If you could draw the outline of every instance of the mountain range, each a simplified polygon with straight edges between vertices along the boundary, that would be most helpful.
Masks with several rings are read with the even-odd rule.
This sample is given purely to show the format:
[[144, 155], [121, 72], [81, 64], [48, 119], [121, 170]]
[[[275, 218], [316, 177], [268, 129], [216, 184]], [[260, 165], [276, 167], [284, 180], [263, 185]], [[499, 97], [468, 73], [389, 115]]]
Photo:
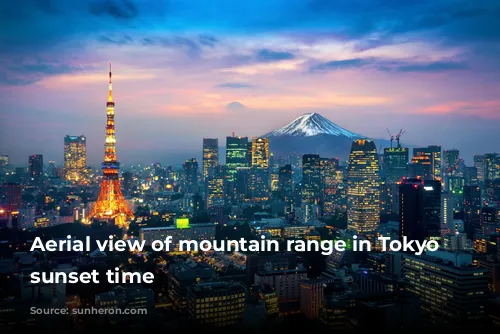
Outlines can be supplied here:
[[[288, 124], [263, 136], [269, 139], [270, 150], [276, 156], [288, 157], [292, 155], [300, 155], [309, 153], [314, 154], [318, 154], [324, 157], [337, 157], [342, 161], [347, 159], [350, 152], [352, 141], [358, 139], [369, 139], [368, 137], [352, 132], [338, 125], [317, 113], [307, 113], [297, 118]], [[384, 139], [375, 139], [377, 147], [388, 147], [390, 142]]]

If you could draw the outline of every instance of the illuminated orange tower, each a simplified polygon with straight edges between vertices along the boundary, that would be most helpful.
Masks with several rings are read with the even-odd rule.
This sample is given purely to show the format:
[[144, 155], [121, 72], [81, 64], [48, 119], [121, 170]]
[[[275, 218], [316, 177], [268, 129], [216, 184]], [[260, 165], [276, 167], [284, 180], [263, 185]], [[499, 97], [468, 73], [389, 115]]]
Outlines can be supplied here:
[[96, 219], [103, 219], [115, 222], [118, 227], [127, 227], [127, 221], [134, 217], [122, 193], [119, 178], [119, 171], [120, 165], [117, 160], [114, 115], [114, 105], [112, 94], [112, 82], [111, 63], [109, 66], [109, 88], [107, 105], [107, 116], [106, 135], [104, 160], [102, 164], [103, 176], [99, 195], [97, 200], [89, 215], [89, 220]]

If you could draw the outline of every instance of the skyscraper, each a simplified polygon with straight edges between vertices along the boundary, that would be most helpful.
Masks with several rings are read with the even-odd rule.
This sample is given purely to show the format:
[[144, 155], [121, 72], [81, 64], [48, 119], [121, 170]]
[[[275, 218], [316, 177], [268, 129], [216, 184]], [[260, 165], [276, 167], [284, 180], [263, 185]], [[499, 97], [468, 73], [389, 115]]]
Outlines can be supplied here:
[[219, 157], [218, 140], [216, 137], [215, 139], [209, 138], [203, 138], [203, 178], [205, 179], [214, 173], [214, 169], [219, 165]]
[[114, 114], [114, 108], [115, 104], [113, 100], [112, 91], [112, 84], [111, 63], [109, 69], [109, 81], [108, 100], [106, 104], [107, 110], [107, 119], [105, 149], [104, 162], [102, 163], [103, 177], [101, 184], [100, 192], [96, 202], [89, 215], [89, 219], [102, 219], [114, 221], [117, 226], [126, 227], [126, 220], [134, 217], [123, 195], [120, 184], [119, 173], [120, 165], [117, 160], [115, 131]]
[[443, 165], [444, 169], [443, 173], [446, 175], [452, 175], [457, 171], [460, 158], [459, 154], [459, 150], [455, 149], [451, 149], [449, 150], [444, 150], [443, 153]]
[[42, 177], [44, 173], [43, 166], [43, 155], [39, 154], [35, 154], [29, 157], [29, 169], [30, 177], [37, 181]]
[[218, 207], [224, 207], [224, 172], [223, 167], [219, 165], [215, 167], [213, 171], [213, 175], [208, 176], [206, 184], [206, 201], [207, 209], [212, 209]]
[[486, 156], [484, 155], [474, 155], [473, 159], [474, 163], [474, 167], [476, 167], [477, 171], [477, 177], [479, 182], [484, 183], [487, 177], [486, 176]]
[[379, 165], [376, 145], [374, 140], [360, 139], [353, 141], [349, 158], [347, 182], [348, 184], [347, 209], [348, 229], [361, 233], [373, 231], [377, 228], [380, 218], [380, 193], [379, 170]]
[[441, 170], [441, 146], [437, 145], [431, 145], [431, 146], [420, 148], [413, 148], [413, 156], [415, 157], [424, 156], [429, 157], [430, 169], [431, 174], [430, 177], [435, 180], [437, 179], [441, 179], [442, 175]]
[[252, 156], [252, 164], [251, 162], [252, 167], [269, 168], [269, 142], [267, 138], [252, 138], [252, 148], [251, 152]]
[[64, 139], [64, 176], [67, 181], [74, 183], [85, 183], [89, 181], [86, 178], [87, 155], [86, 148], [86, 139], [84, 135], [78, 136], [71, 136], [67, 135]]
[[302, 161], [302, 189], [301, 194], [303, 202], [309, 204], [314, 204], [319, 203], [320, 198], [321, 194], [321, 171], [320, 156], [316, 154], [304, 154]]
[[226, 138], [226, 166], [227, 180], [232, 183], [235, 179], [238, 168], [243, 167], [249, 167], [248, 162], [248, 137], [239, 137], [234, 136]]
[[184, 188], [184, 192], [195, 192], [197, 191], [198, 181], [198, 162], [196, 158], [193, 158], [186, 160], [184, 164], [183, 165], [183, 174]]
[[10, 183], [4, 183], [2, 189], [5, 196], [5, 202], [7, 211], [12, 212], [17, 211], [21, 208], [22, 196], [22, 189], [19, 183], [8, 182]]
[[495, 153], [489, 153], [485, 154], [485, 180], [495, 180], [500, 178], [500, 158], [499, 154]]
[[292, 174], [293, 176], [292, 166], [288, 164], [282, 167], [280, 167], [278, 177], [278, 198], [284, 201], [287, 205], [291, 207], [294, 201], [293, 188], [293, 179]]
[[405, 236], [412, 240], [422, 241], [425, 239], [438, 239], [441, 235], [441, 183], [436, 180], [410, 179], [406, 179], [400, 184], [399, 191], [400, 237]]
[[478, 186], [465, 185], [463, 195], [464, 227], [465, 232], [469, 238], [473, 238], [475, 231], [481, 227], [481, 188]]
[[408, 148], [402, 147], [393, 147], [389, 148], [384, 148], [384, 157], [383, 159], [386, 178], [385, 181], [387, 184], [399, 182], [403, 177], [408, 177], [408, 167], [409, 155]]
[[321, 158], [322, 199], [323, 212], [323, 216], [332, 216], [335, 212], [338, 207], [338, 199], [339, 197], [337, 193], [338, 191], [340, 180], [339, 182], [337, 171], [338, 173], [339, 161], [337, 158]]
[[469, 185], [471, 186], [478, 185], [479, 180], [478, 179], [478, 172], [476, 167], [474, 167], [466, 166], [463, 173], [465, 181], [465, 185]]
[[252, 200], [259, 202], [266, 201], [269, 197], [269, 143], [267, 138], [258, 138], [256, 137], [252, 139], [251, 146], [251, 161], [250, 178], [249, 189]]

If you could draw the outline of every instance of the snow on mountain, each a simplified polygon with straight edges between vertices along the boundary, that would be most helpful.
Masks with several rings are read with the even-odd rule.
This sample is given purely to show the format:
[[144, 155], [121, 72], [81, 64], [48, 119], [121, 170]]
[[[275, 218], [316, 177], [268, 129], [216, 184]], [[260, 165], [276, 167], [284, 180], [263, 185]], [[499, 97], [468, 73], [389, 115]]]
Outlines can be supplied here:
[[309, 137], [319, 135], [329, 135], [341, 137], [347, 137], [352, 139], [361, 138], [363, 137], [339, 126], [317, 113], [308, 113], [297, 118], [287, 125], [271, 132], [266, 135], [266, 137], [291, 136], [298, 137]]

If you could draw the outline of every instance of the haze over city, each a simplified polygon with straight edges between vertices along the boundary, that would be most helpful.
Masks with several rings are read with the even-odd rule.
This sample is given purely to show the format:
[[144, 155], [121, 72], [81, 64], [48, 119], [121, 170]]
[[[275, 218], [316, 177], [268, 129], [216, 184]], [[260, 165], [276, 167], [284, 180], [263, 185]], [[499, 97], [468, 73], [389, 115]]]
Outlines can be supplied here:
[[466, 161], [471, 162], [473, 154], [498, 150], [500, 121], [499, 53], [500, 7], [496, 1], [374, 1], [360, 5], [357, 1], [214, 1], [46, 1], [0, 3], [0, 64], [0, 152], [9, 155], [12, 163], [26, 166], [28, 155], [38, 153], [61, 164], [63, 160], [63, 139], [65, 135], [86, 135], [88, 142], [88, 162], [95, 165], [102, 161], [108, 62], [112, 62], [119, 160], [125, 164], [161, 162], [177, 163], [200, 152], [202, 137], [225, 137], [234, 133], [251, 137], [265, 134], [308, 112], [317, 112], [346, 129], [372, 138], [387, 138], [386, 127], [394, 131], [405, 128], [404, 142], [414, 145], [440, 144], [445, 148], [458, 148]]

